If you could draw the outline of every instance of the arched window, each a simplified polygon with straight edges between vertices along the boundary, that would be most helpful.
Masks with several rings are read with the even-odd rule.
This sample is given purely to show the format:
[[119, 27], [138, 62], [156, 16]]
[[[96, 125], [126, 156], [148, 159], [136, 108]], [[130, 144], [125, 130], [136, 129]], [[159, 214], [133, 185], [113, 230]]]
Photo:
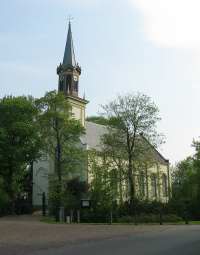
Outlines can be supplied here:
[[156, 174], [152, 174], [151, 177], [151, 190], [152, 196], [153, 198], [157, 198], [157, 179]]
[[140, 197], [144, 197], [145, 195], [145, 180], [144, 173], [140, 173], [140, 175], [138, 177], [138, 181], [139, 189]]
[[60, 76], [59, 81], [59, 91], [64, 91], [64, 76]]
[[167, 196], [168, 191], [167, 193], [168, 190], [167, 183], [167, 178], [166, 174], [163, 174], [162, 177], [162, 184], [163, 196]]
[[78, 81], [75, 81], [74, 84], [74, 91], [77, 92], [78, 92]]

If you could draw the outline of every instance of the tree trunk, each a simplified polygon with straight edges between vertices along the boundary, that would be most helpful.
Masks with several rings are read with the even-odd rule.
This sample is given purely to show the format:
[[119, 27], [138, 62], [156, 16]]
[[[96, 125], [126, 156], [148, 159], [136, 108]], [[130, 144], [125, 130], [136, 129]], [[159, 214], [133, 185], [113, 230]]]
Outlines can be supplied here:
[[123, 183], [122, 182], [122, 169], [120, 165], [119, 170], [119, 192], [120, 204], [121, 206], [123, 202], [123, 198], [122, 191], [123, 193], [122, 187]]
[[132, 158], [129, 154], [128, 165], [128, 174], [129, 184], [129, 188], [130, 204], [130, 211], [131, 215], [134, 215], [134, 206], [135, 194], [135, 190], [133, 176], [133, 169], [132, 162]]
[[59, 132], [58, 124], [58, 120], [56, 118], [55, 122], [55, 126], [56, 138], [56, 158], [55, 156], [56, 162], [56, 170], [58, 177], [59, 182], [61, 185], [62, 177], [61, 162], [61, 146]]
[[149, 198], [149, 184], [148, 171], [147, 166], [146, 164], [145, 169], [146, 183], [146, 199], [148, 202]]
[[58, 198], [56, 211], [56, 215], [58, 218], [59, 214], [61, 205], [61, 193], [62, 177], [61, 160], [61, 147], [59, 134], [58, 123], [57, 118], [56, 121], [56, 129], [55, 127], [56, 133], [56, 143], [57, 141], [56, 150], [56, 158], [55, 156], [56, 162], [55, 164], [56, 168], [56, 172], [58, 177], [58, 181], [59, 183], [57, 193], [58, 191]]

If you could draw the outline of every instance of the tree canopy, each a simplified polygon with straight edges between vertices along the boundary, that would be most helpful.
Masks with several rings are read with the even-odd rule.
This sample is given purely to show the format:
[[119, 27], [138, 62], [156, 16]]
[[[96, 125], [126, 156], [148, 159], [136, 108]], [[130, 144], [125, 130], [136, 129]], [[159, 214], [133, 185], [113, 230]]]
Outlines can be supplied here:
[[71, 178], [78, 177], [83, 178], [84, 162], [85, 159], [83, 149], [81, 145], [80, 138], [81, 135], [84, 134], [84, 128], [79, 121], [74, 118], [71, 109], [71, 107], [67, 101], [63, 93], [57, 93], [56, 91], [52, 91], [45, 94], [46, 95], [35, 102], [39, 110], [38, 121], [40, 128], [40, 133], [44, 143], [44, 147], [46, 150], [46, 152], [49, 156], [54, 162], [54, 172], [51, 177], [50, 180], [49, 202], [54, 210], [55, 216], [58, 221], [58, 215], [59, 207], [64, 205], [64, 198], [65, 192], [64, 192], [67, 181]]
[[16, 197], [19, 186], [19, 180], [22, 176], [28, 165], [32, 162], [40, 157], [41, 139], [36, 119], [38, 111], [33, 98], [24, 96], [16, 97], [8, 96], [0, 99], [0, 176], [2, 176], [4, 180], [5, 189], [9, 195], [10, 199], [13, 204]]
[[139, 93], [137, 94], [130, 94], [123, 96], [119, 96], [114, 100], [108, 104], [102, 107], [104, 111], [103, 116], [107, 119], [108, 133], [104, 135], [103, 139], [103, 143], [106, 149], [117, 158], [123, 158], [126, 160], [127, 164], [125, 175], [127, 176], [128, 181], [128, 185], [130, 188], [129, 196], [130, 198], [130, 203], [132, 210], [135, 198], [135, 175], [138, 168], [139, 163], [144, 162], [150, 154], [152, 147], [157, 145], [160, 140], [160, 136], [157, 131], [156, 127], [157, 123], [160, 119], [159, 114], [158, 116], [159, 111], [157, 107], [150, 97]]

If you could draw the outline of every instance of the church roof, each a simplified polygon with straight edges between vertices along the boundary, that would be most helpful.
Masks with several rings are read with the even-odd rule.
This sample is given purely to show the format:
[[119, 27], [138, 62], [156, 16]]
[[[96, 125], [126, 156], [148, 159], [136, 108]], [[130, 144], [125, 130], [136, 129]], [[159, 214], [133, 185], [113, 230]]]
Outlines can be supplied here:
[[104, 134], [108, 132], [106, 126], [100, 125], [92, 122], [86, 121], [85, 124], [86, 133], [85, 134], [81, 139], [82, 143], [86, 145], [87, 145], [87, 149], [92, 149], [101, 150], [101, 138]]
[[70, 66], [75, 67], [76, 65], [75, 55], [74, 50], [72, 34], [71, 27], [71, 23], [69, 22], [68, 32], [66, 44], [65, 49], [63, 60], [63, 65], [66, 66]]
[[[92, 122], [86, 121], [85, 124], [86, 133], [85, 134], [81, 139], [82, 144], [86, 145], [88, 150], [93, 149], [98, 150], [96, 151], [101, 151], [101, 138], [104, 134], [108, 133], [108, 130], [106, 126], [98, 124]], [[156, 161], [160, 162], [161, 164], [168, 165], [169, 163], [169, 161], [163, 157], [161, 153], [153, 146], [151, 145], [154, 155]], [[149, 143], [144, 137], [143, 137], [145, 140], [146, 141]]]

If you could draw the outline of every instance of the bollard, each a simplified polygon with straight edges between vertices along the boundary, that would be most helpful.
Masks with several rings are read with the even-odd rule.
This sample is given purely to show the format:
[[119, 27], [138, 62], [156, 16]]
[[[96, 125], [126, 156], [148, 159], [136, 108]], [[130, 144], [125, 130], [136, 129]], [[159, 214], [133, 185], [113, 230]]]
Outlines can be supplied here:
[[77, 223], [80, 223], [80, 210], [77, 210]]
[[60, 222], [64, 222], [65, 219], [64, 214], [64, 207], [60, 207], [59, 210], [59, 220]]
[[66, 216], [66, 223], [68, 224], [72, 223], [70, 221], [70, 216]]
[[45, 216], [46, 216], [46, 196], [44, 191], [42, 194], [42, 215]]

